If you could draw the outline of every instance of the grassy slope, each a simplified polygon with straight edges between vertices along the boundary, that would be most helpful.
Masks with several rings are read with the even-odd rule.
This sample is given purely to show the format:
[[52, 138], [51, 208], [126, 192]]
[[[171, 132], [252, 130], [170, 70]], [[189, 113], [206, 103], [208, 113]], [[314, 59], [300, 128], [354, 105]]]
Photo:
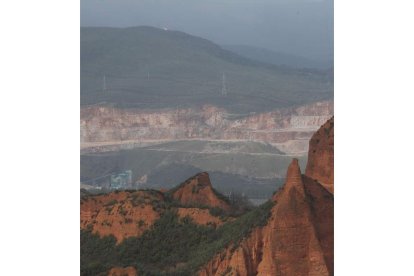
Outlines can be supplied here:
[[267, 49], [252, 46], [242, 45], [226, 45], [222, 47], [224, 48], [245, 57], [255, 60], [259, 61], [273, 64], [281, 66], [283, 65], [292, 67], [297, 68], [318, 68], [322, 70], [326, 70], [332, 67], [332, 62], [317, 60], [308, 59], [303, 57], [285, 53], [281, 52], [278, 52]]
[[[258, 63], [241, 57], [206, 40], [180, 32], [162, 30], [150, 27], [138, 27], [121, 29], [113, 28], [89, 28], [81, 28], [81, 104], [92, 104], [102, 102], [114, 103], [123, 107], [159, 108], [168, 107], [183, 107], [191, 105], [199, 105], [208, 103], [227, 108], [236, 113], [258, 111], [330, 98], [333, 94], [333, 86], [330, 77], [326, 74], [282, 68]], [[223, 75], [225, 72], [228, 96], [224, 97], [220, 95]], [[107, 92], [102, 91], [103, 75], [106, 75]], [[148, 81], [148, 71], [151, 76]]]

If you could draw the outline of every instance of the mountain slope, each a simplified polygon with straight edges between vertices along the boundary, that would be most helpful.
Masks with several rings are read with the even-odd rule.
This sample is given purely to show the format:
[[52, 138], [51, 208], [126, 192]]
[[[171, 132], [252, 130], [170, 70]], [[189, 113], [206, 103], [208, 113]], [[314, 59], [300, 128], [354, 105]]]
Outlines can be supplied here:
[[[150, 27], [139, 27], [119, 29], [115, 28], [100, 28], [89, 27], [81, 29], [81, 104], [85, 105], [103, 102], [112, 103], [122, 107], [156, 108], [175, 107], [185, 107], [204, 104], [213, 104], [237, 113], [271, 109], [331, 98], [333, 91], [332, 78], [327, 74], [281, 68], [252, 61], [226, 50], [207, 40], [176, 31], [166, 31]], [[227, 96], [222, 94], [222, 86], [226, 86]]]
[[276, 52], [271, 50], [260, 48], [252, 46], [242, 45], [224, 45], [223, 48], [253, 60], [266, 63], [270, 63], [276, 65], [283, 66], [283, 65], [296, 68], [305, 68], [328, 69], [332, 67], [332, 63], [308, 59], [303, 57], [280, 52]]

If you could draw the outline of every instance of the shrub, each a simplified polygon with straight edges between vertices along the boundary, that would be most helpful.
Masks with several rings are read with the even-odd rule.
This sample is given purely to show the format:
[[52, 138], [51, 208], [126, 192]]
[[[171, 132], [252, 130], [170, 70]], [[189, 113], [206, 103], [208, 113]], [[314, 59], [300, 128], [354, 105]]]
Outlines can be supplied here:
[[111, 206], [118, 203], [118, 201], [114, 199], [115, 200], [112, 200], [106, 203], [104, 206]]
[[214, 207], [209, 209], [209, 213], [213, 216], [220, 217], [225, 215], [225, 211], [222, 209], [218, 207]]
[[[218, 253], [230, 246], [235, 249], [242, 240], [256, 227], [264, 226], [267, 222], [273, 205], [272, 200], [217, 228], [210, 226], [197, 225], [189, 218], [180, 219], [174, 210], [165, 210], [159, 219], [139, 237], [131, 237], [126, 239], [120, 244], [116, 246], [114, 237], [99, 238], [88, 231], [81, 231], [81, 275], [98, 275], [115, 266], [133, 266], [137, 268], [140, 275], [195, 275], [199, 268], [214, 257]], [[141, 227], [146, 223], [141, 220], [136, 223]], [[209, 212], [220, 212], [218, 209]]]

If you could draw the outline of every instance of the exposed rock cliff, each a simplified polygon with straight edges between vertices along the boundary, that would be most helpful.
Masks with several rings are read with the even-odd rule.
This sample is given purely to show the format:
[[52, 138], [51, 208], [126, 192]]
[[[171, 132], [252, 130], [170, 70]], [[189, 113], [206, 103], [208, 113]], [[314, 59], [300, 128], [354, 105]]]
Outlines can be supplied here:
[[266, 226], [255, 228], [249, 236], [241, 242], [235, 250], [228, 249], [217, 256], [200, 271], [201, 276], [214, 275], [314, 275], [320, 276], [327, 275], [333, 275], [333, 196], [319, 184], [301, 175], [298, 163], [295, 158], [289, 166], [286, 183], [282, 190], [273, 197], [275, 204], [272, 210], [272, 214]]
[[333, 193], [334, 173], [334, 121], [333, 117], [325, 123], [312, 137], [309, 143], [309, 147], [308, 160], [305, 174], [309, 177], [316, 180], [324, 186], [331, 192]]
[[333, 106], [332, 101], [320, 102], [296, 108], [280, 109], [270, 112], [255, 114], [246, 114], [242, 115], [230, 114], [224, 109], [206, 105], [199, 110], [194, 109], [156, 110], [118, 109], [101, 106], [86, 107], [81, 109], [81, 148], [85, 151], [89, 149], [102, 150], [106, 147], [113, 149], [115, 145], [119, 147], [126, 144], [136, 146], [142, 143], [165, 141], [194, 139], [213, 140], [248, 140], [263, 141], [277, 145], [286, 152], [307, 152], [307, 143], [313, 132], [324, 122], [333, 115]]
[[184, 205], [193, 206], [198, 206], [217, 207], [227, 211], [230, 210], [230, 204], [226, 202], [223, 198], [220, 198], [217, 192], [212, 187], [208, 173], [204, 172], [198, 174], [184, 182], [178, 187], [171, 190], [172, 196], [175, 199], [179, 201]]
[[[275, 203], [272, 209], [270, 218], [265, 226], [256, 228], [234, 248], [230, 247], [220, 253], [198, 272], [202, 276], [225, 275], [237, 275], [241, 276], [260, 275], [301, 275], [324, 276], [333, 275], [334, 255], [333, 248], [334, 242], [333, 215], [333, 193], [331, 193], [319, 183], [318, 179], [331, 181], [333, 191], [333, 162], [329, 163], [333, 160], [333, 117], [315, 134], [310, 145], [310, 149], [313, 153], [311, 164], [307, 166], [307, 174], [302, 176], [297, 159], [293, 160], [288, 169], [285, 184], [281, 190], [274, 195], [272, 199]], [[328, 171], [321, 166], [328, 166]]]
[[128, 237], [139, 237], [146, 230], [150, 228], [153, 224], [162, 214], [168, 208], [175, 211], [180, 218], [190, 217], [196, 224], [218, 226], [224, 222], [218, 217], [211, 215], [208, 209], [197, 207], [215, 207], [220, 208], [226, 211], [230, 210], [230, 206], [212, 187], [207, 173], [200, 173], [189, 179], [182, 184], [171, 191], [172, 198], [179, 201], [182, 206], [168, 207], [168, 200], [163, 192], [152, 190], [129, 191], [113, 192], [108, 194], [82, 197], [81, 201], [80, 216], [80, 223], [81, 229], [87, 229], [102, 236], [106, 236], [113, 235], [116, 239], [118, 244]]

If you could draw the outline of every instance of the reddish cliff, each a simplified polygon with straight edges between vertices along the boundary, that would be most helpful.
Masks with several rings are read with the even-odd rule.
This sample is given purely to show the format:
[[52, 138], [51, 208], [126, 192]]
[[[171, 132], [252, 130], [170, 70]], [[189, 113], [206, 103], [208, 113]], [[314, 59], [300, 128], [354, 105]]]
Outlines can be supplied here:
[[[273, 196], [274, 205], [271, 211], [271, 215], [265, 226], [254, 228], [250, 234], [237, 245], [235, 250], [231, 246], [216, 256], [200, 270], [199, 276], [232, 275], [246, 276], [255, 275], [302, 275], [323, 276], [333, 275], [334, 261], [334, 252], [333, 165], [333, 117], [317, 131], [310, 142], [310, 156], [305, 175], [301, 174], [297, 159], [293, 160], [288, 169], [285, 184], [282, 189]], [[328, 191], [325, 187], [329, 187], [332, 192]]]
[[334, 179], [334, 119], [333, 117], [325, 123], [312, 137], [309, 143], [309, 147], [308, 160], [305, 175], [311, 178], [316, 180], [333, 193], [334, 189], [333, 187]]
[[286, 182], [282, 190], [273, 197], [275, 204], [271, 211], [271, 216], [266, 226], [255, 228], [249, 236], [242, 241], [234, 251], [228, 249], [217, 256], [200, 271], [201, 276], [214, 275], [312, 275], [316, 276], [333, 275], [333, 196], [319, 184], [306, 177], [301, 175], [298, 163], [295, 158], [288, 169]]
[[[142, 190], [132, 192], [128, 191], [114, 192], [102, 195], [88, 196], [81, 199], [80, 218], [80, 223], [81, 229], [87, 229], [102, 236], [106, 236], [113, 235], [116, 239], [118, 244], [128, 237], [139, 237], [146, 230], [150, 228], [166, 209], [166, 198], [163, 192]], [[230, 210], [230, 205], [224, 200], [219, 197], [212, 187], [207, 173], [200, 173], [189, 179], [178, 187], [172, 190], [172, 197], [181, 203], [182, 207], [171, 207], [181, 218], [190, 217], [196, 224], [219, 226], [224, 222], [218, 217], [211, 215], [208, 209], [197, 208], [197, 206], [205, 207], [217, 207], [226, 211]]]
[[171, 190], [172, 196], [175, 199], [181, 202], [181, 204], [189, 206], [198, 206], [217, 207], [227, 211], [230, 210], [230, 205], [223, 199], [219, 197], [217, 192], [215, 192], [211, 184], [210, 179], [208, 173], [204, 172], [198, 174], [184, 182], [178, 187]]

